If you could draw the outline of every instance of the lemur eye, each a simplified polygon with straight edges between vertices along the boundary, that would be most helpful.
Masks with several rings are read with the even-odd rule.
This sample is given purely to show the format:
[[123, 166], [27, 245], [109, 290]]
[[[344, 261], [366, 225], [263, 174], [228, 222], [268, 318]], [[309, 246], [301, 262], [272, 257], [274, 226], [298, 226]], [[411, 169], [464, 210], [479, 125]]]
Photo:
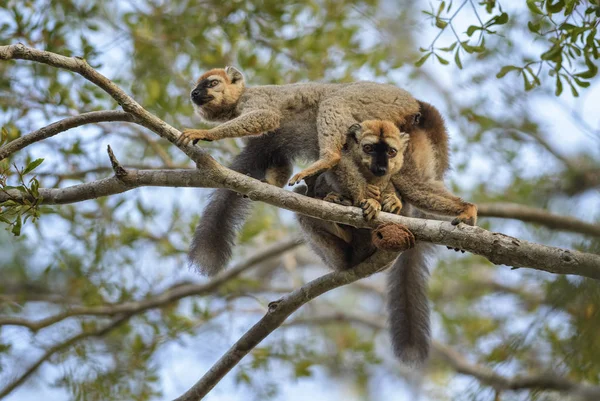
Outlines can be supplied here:
[[363, 151], [366, 153], [371, 153], [373, 150], [373, 146], [371, 145], [364, 145], [363, 147]]
[[209, 87], [216, 87], [214, 86], [218, 85], [219, 81], [217, 80], [211, 80], [209, 83]]
[[397, 150], [392, 148], [390, 148], [387, 153], [390, 158], [392, 158], [396, 156], [397, 154]]

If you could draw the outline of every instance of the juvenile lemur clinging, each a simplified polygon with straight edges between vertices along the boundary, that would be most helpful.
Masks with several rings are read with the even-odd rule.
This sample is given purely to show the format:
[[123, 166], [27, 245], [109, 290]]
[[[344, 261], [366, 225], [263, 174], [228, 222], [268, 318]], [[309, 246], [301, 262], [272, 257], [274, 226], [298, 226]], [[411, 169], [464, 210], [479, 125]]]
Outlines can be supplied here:
[[[209, 70], [201, 76], [191, 94], [191, 99], [198, 114], [205, 120], [223, 123], [209, 130], [188, 130], [180, 137], [183, 144], [197, 139], [210, 140], [233, 137], [248, 137], [246, 147], [234, 159], [231, 168], [261, 180], [266, 180], [274, 185], [283, 186], [292, 172], [292, 162], [296, 159], [316, 160], [325, 153], [330, 154], [332, 142], [336, 151], [335, 164], [339, 160], [348, 127], [362, 121], [375, 119], [388, 120], [410, 135], [409, 150], [406, 154], [404, 166], [392, 179], [404, 200], [424, 210], [440, 214], [457, 216], [456, 222], [475, 223], [477, 208], [446, 191], [442, 181], [444, 173], [448, 168], [448, 138], [441, 115], [434, 107], [416, 100], [407, 92], [391, 85], [368, 82], [359, 82], [347, 84], [325, 84], [315, 83], [246, 87], [243, 75], [235, 68]], [[250, 201], [226, 189], [219, 189], [214, 192], [195, 233], [190, 250], [190, 260], [205, 274], [212, 275], [221, 270], [230, 258], [237, 231], [244, 221], [250, 206]], [[410, 171], [416, 165], [423, 165], [419, 171]]]
[[325, 200], [362, 207], [365, 217], [369, 220], [375, 218], [380, 210], [392, 213], [399, 213], [402, 208], [402, 204], [391, 181], [391, 177], [400, 171], [404, 162], [404, 152], [408, 144], [409, 135], [400, 131], [394, 124], [388, 121], [376, 120], [369, 120], [348, 127], [347, 138], [338, 165], [323, 173], [319, 179], [325, 180], [333, 192], [326, 194]]
[[[349, 127], [347, 143], [343, 150], [339, 164], [333, 168], [308, 181], [307, 195], [336, 203], [361, 206], [366, 219], [374, 217], [380, 209], [379, 202], [383, 211], [400, 214], [403, 208], [391, 182], [391, 177], [397, 174], [403, 166], [410, 135], [402, 132], [389, 121], [367, 121]], [[388, 311], [391, 339], [395, 354], [404, 362], [410, 364], [422, 364], [429, 354], [430, 342], [430, 322], [427, 289], [428, 270], [426, 264], [426, 253], [432, 246], [428, 244], [417, 243], [416, 248], [406, 250], [393, 262], [388, 278]], [[335, 270], [345, 270], [358, 265], [376, 252], [371, 230], [351, 227], [298, 214], [297, 219], [305, 235], [306, 241], [327, 266]], [[417, 168], [424, 167], [418, 163]]]

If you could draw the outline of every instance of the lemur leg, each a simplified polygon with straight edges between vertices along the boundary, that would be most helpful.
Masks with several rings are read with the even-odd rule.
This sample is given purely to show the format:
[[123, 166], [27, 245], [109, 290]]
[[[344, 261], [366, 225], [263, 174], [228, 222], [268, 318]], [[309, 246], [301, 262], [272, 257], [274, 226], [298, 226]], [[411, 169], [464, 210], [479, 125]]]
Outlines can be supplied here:
[[394, 185], [404, 199], [421, 209], [430, 212], [445, 215], [453, 215], [457, 217], [451, 223], [455, 225], [463, 223], [474, 226], [477, 221], [477, 205], [465, 201], [449, 192], [441, 181], [430, 181], [420, 182], [417, 180], [410, 180], [405, 176], [398, 174], [392, 178]]
[[335, 224], [330, 222], [302, 215], [297, 215], [298, 222], [305, 234], [305, 238], [312, 249], [316, 252], [326, 265], [335, 270], [345, 270], [351, 267], [352, 254], [353, 248], [350, 243], [347, 242], [333, 233]]
[[196, 143], [199, 140], [209, 141], [254, 135], [257, 135], [279, 128], [281, 117], [279, 112], [271, 110], [262, 109], [250, 111], [234, 119], [209, 130], [195, 129], [185, 129], [180, 137], [178, 138], [176, 144], [185, 146], [192, 142]]
[[269, 167], [266, 171], [264, 181], [268, 183], [279, 187], [283, 187], [287, 183], [290, 176], [293, 170], [293, 167], [291, 163], [282, 165]]
[[305, 169], [293, 176], [289, 184], [293, 185], [308, 177], [312, 176], [329, 169], [337, 165], [341, 158], [341, 153], [345, 140], [348, 129], [351, 125], [357, 122], [351, 114], [351, 109], [345, 105], [343, 99], [338, 97], [329, 99], [320, 104], [317, 116], [317, 126], [320, 156], [318, 160]]

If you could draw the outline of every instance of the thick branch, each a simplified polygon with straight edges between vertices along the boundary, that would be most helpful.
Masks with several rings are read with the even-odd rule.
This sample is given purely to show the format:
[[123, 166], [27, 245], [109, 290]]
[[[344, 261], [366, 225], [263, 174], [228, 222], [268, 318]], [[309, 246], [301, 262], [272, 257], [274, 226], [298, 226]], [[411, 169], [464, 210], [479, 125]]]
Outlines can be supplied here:
[[290, 315], [304, 304], [330, 290], [353, 282], [377, 272], [394, 258], [394, 254], [383, 252], [379, 252], [353, 269], [330, 273], [314, 280], [277, 301], [271, 303], [265, 316], [242, 336], [213, 366], [197, 383], [175, 401], [193, 401], [202, 399], [236, 364], [265, 338], [280, 326], [285, 320]]
[[588, 223], [572, 217], [557, 215], [540, 209], [513, 203], [484, 203], [478, 205], [478, 212], [480, 216], [516, 219], [527, 222], [543, 225], [550, 228], [580, 233], [600, 237], [600, 225], [596, 224]]
[[301, 238], [292, 237], [275, 243], [264, 248], [259, 252], [247, 258], [242, 262], [226, 270], [209, 281], [201, 284], [186, 284], [177, 286], [143, 300], [116, 304], [89, 307], [83, 306], [74, 306], [65, 311], [38, 321], [31, 321], [18, 317], [0, 316], [0, 326], [7, 325], [15, 325], [27, 327], [32, 331], [36, 331], [54, 324], [70, 317], [87, 315], [92, 316], [113, 316], [124, 314], [130, 316], [141, 313], [149, 309], [161, 307], [190, 296], [199, 296], [209, 294], [225, 283], [247, 270], [266, 260], [272, 258], [292, 249], [302, 243]]
[[[20, 59], [29, 60], [72, 71], [80, 75], [98, 86], [118, 102], [124, 111], [136, 117], [136, 122], [148, 128], [160, 136], [175, 144], [177, 139], [181, 135], [179, 131], [146, 110], [118, 86], [90, 66], [83, 58], [73, 57], [67, 57], [51, 52], [38, 50], [21, 44], [13, 44], [15, 45], [0, 46], [0, 60]], [[191, 146], [179, 147], [193, 160], [200, 165], [212, 159], [198, 147]]]
[[34, 143], [48, 138], [73, 128], [88, 124], [104, 122], [133, 122], [134, 118], [131, 114], [121, 111], [98, 111], [86, 113], [71, 117], [58, 121], [24, 136], [20, 137], [0, 148], [0, 161], [14, 153]]
[[[390, 222], [404, 225], [410, 229], [418, 240], [462, 249], [485, 257], [495, 264], [503, 264], [516, 267], [526, 267], [558, 274], [571, 274], [600, 279], [600, 255], [586, 253], [541, 245], [502, 234], [490, 232], [479, 227], [472, 227], [462, 224], [454, 226], [447, 222], [419, 219], [381, 213], [377, 219], [365, 222], [360, 208], [342, 206], [307, 197], [266, 184], [245, 175], [235, 172], [215, 163], [213, 168], [209, 168], [201, 172], [194, 170], [174, 170], [128, 171], [124, 177], [114, 177], [62, 189], [39, 189], [42, 203], [51, 204], [69, 203], [119, 193], [142, 186], [201, 187], [224, 187], [246, 195], [254, 200], [259, 200], [286, 209], [317, 218], [364, 228], [373, 228], [383, 223]], [[22, 200], [24, 195], [15, 189], [4, 193], [0, 192], [0, 202], [10, 199]]]

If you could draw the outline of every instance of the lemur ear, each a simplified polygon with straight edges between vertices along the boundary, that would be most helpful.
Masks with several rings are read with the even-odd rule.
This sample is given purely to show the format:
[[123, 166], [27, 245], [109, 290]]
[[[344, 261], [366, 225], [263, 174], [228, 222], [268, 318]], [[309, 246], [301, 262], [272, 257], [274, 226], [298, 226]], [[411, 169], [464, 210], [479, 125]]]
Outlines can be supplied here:
[[419, 112], [413, 116], [413, 125], [418, 125], [420, 123], [421, 119], [421, 113]]
[[348, 128], [347, 135], [348, 137], [354, 139], [354, 141], [358, 143], [357, 135], [361, 130], [362, 128], [360, 124], [357, 123], [352, 125]]
[[241, 82], [239, 81], [243, 82], [244, 80], [243, 74], [237, 69], [235, 67], [231, 66], [226, 66], [225, 71], [230, 80], [230, 81], [233, 84]]

